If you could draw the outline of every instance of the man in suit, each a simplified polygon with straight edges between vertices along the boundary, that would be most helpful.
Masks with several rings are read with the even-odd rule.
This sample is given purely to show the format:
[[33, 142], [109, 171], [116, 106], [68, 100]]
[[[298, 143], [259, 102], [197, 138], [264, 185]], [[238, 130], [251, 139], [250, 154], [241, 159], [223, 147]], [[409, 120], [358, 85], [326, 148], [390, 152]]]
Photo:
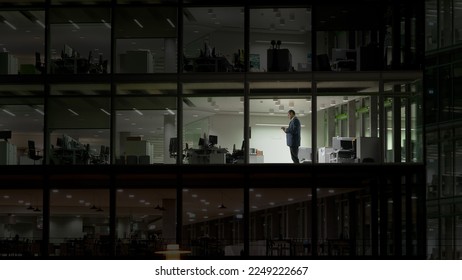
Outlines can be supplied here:
[[300, 135], [301, 125], [299, 120], [295, 115], [295, 111], [293, 110], [289, 110], [288, 113], [288, 117], [290, 120], [289, 125], [287, 128], [283, 127], [280, 128], [286, 133], [286, 139], [287, 145], [290, 149], [291, 157], [294, 163], [299, 163], [298, 153], [301, 140], [300, 139]]

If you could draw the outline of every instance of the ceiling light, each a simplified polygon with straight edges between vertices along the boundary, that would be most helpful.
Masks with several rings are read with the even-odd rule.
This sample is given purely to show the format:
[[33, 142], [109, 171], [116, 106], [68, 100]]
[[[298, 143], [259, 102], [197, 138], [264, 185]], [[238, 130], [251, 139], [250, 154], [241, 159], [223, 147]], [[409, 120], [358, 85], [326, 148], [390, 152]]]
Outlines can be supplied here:
[[19, 205], [20, 204], [23, 204], [25, 202], [22, 200], [18, 200]]
[[175, 28], [176, 27], [172, 21], [168, 18], [165, 20], [170, 24], [172, 28]]
[[142, 112], [135, 108], [132, 109], [138, 114], [142, 116], [144, 114]]
[[295, 200], [292, 198], [288, 198], [288, 200], [289, 202]]
[[328, 192], [330, 193], [334, 193], [336, 191], [332, 189], [329, 189]]
[[101, 21], [107, 28], [111, 29], [111, 25], [108, 23], [103, 19], [101, 19]]
[[66, 198], [70, 199], [71, 197], [72, 199], [72, 195], [68, 194], [67, 196], [66, 194]]
[[331, 100], [331, 101], [330, 105], [333, 106], [337, 105], [336, 104], [336, 101], [335, 100]]
[[274, 206], [276, 204], [273, 202], [269, 202], [269, 205]]
[[85, 200], [79, 200], [80, 205], [81, 204], [84, 204], [85, 202]]
[[80, 27], [75, 23], [71, 20], [69, 20], [69, 24], [70, 22], [76, 29], [80, 29]]
[[5, 199], [9, 199], [11, 197], [8, 195], [4, 195], [3, 198]]
[[220, 213], [222, 212], [218, 213], [219, 216], [223, 216], [224, 214], [225, 213]]
[[71, 109], [69, 109], [67, 110], [76, 116], [79, 116], [79, 114], [73, 110]]
[[320, 109], [325, 109], [325, 105], [323, 104], [321, 104]]
[[348, 100], [348, 96], [344, 96], [343, 98], [343, 102], [347, 102]]
[[130, 195], [127, 197], [132, 198], [134, 198], [136, 196], [132, 194], [128, 194]]
[[43, 116], [44, 114], [44, 112], [37, 108], [34, 108], [34, 110]]
[[256, 194], [255, 196], [259, 198], [263, 197], [262, 196], [261, 194]]
[[100, 108], [101, 111], [107, 115], [110, 116], [110, 113], [104, 109], [102, 108]]
[[168, 108], [164, 108], [172, 115], [175, 115], [175, 112]]
[[41, 21], [37, 19], [35, 22], [41, 26], [43, 28], [47, 28], [45, 26]]
[[15, 117], [16, 115], [13, 113], [5, 109], [2, 109], [3, 112], [11, 116]]
[[6, 20], [4, 18], [3, 22], [7, 25], [14, 30], [17, 30], [17, 28], [12, 24]]
[[134, 19], [134, 21], [140, 28], [144, 28], [144, 26], [136, 19]]

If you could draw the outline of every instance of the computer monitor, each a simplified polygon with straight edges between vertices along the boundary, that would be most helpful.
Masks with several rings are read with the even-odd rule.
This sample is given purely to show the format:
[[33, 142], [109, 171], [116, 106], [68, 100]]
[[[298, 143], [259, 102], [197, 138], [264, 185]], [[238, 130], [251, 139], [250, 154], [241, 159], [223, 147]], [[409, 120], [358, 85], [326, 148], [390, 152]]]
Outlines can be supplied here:
[[58, 137], [56, 142], [56, 146], [62, 148], [63, 148], [64, 144], [64, 142], [63, 138], [59, 137]]
[[198, 142], [199, 147], [201, 147], [205, 146], [205, 139], [203, 138], [199, 138], [199, 144]]
[[218, 137], [215, 135], [209, 135], [209, 144], [210, 146], [214, 146], [214, 145], [218, 144]]
[[342, 149], [343, 150], [353, 150], [353, 140], [342, 140], [340, 141], [340, 145]]
[[3, 139], [4, 141], [8, 141], [9, 138], [10, 140], [12, 136], [12, 132], [10, 131], [0, 131], [0, 139]]

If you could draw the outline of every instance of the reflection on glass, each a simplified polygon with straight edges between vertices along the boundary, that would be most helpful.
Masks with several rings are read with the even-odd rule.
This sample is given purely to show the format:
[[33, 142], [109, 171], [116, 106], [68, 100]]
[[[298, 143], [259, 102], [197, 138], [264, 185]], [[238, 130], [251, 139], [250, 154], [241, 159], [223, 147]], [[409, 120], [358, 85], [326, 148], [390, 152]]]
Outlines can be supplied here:
[[116, 99], [116, 140], [115, 155], [117, 164], [133, 164], [176, 163], [176, 157], [183, 153], [175, 153], [176, 145], [172, 139], [176, 139], [177, 131], [177, 124], [176, 97], [160, 97], [156, 96], [144, 97], [123, 97], [121, 96]]
[[438, 44], [438, 35], [437, 12], [437, 0], [425, 0], [425, 24], [426, 22], [425, 29], [425, 47], [426, 51], [436, 49]]
[[119, 84], [117, 87], [117, 95], [155, 95], [168, 94], [172, 95], [177, 93], [177, 83], [170, 83], [166, 82], [164, 83], [149, 83], [127, 84]]
[[241, 72], [245, 70], [244, 63], [244, 8], [240, 7], [209, 7], [207, 8], [186, 8], [183, 10], [184, 18], [184, 72]]
[[88, 257], [109, 256], [111, 253], [109, 226], [109, 191], [101, 189], [69, 189], [53, 188], [50, 194], [50, 243], [49, 256], [55, 256], [78, 257]]
[[195, 164], [211, 164], [244, 163], [244, 155], [242, 149], [242, 145], [244, 138], [243, 121], [244, 123], [244, 101], [243, 97], [189, 97], [183, 98], [184, 104], [184, 124], [183, 133], [185, 149], [185, 154], [184, 163]]
[[238, 189], [183, 189], [183, 245], [186, 249], [191, 250], [191, 256], [209, 257], [232, 256], [241, 256], [244, 246], [243, 196], [242, 190]]
[[311, 8], [277, 8], [273, 9], [250, 9], [250, 72], [276, 72], [299, 71], [312, 71], [311, 48]]
[[0, 34], [2, 34], [2, 38], [9, 38], [0, 42], [1, 49], [0, 54], [0, 75], [35, 74], [39, 74], [44, 72], [44, 63], [43, 59], [44, 55], [45, 33], [45, 13], [42, 11], [32, 11], [22, 10], [20, 11], [1, 11], [0, 14]]
[[311, 191], [307, 189], [263, 189], [257, 188], [255, 189], [250, 189], [249, 195], [250, 223], [250, 256], [307, 256], [312, 254], [312, 245], [311, 238], [312, 226], [309, 222], [311, 213]]
[[123, 189], [119, 188], [117, 191], [117, 215], [116, 236], [117, 240], [116, 249], [116, 255], [124, 257], [146, 257], [163, 258], [161, 254], [156, 254], [156, 252], [165, 250], [167, 245], [176, 243], [176, 191], [165, 189], [135, 189], [127, 188]]
[[80, 83], [78, 84], [56, 84], [52, 85], [50, 91], [51, 95], [75, 96], [91, 95], [95, 95], [106, 96], [110, 95], [110, 86], [107, 84], [84, 84]]
[[99, 8], [54, 8], [50, 10], [50, 48], [51, 52], [50, 69], [51, 73], [56, 74], [107, 74], [110, 68], [109, 62], [111, 57], [111, 17], [109, 9]]
[[0, 232], [0, 256], [7, 257], [36, 257], [41, 255], [41, 247], [43, 223], [42, 204], [43, 195], [41, 190], [21, 189], [0, 189], [0, 225], [2, 230]]
[[110, 104], [109, 99], [98, 97], [86, 97], [86, 99], [70, 97], [49, 98], [49, 124], [48, 122], [50, 140], [49, 159], [49, 164], [106, 164], [111, 162], [110, 157], [110, 134], [109, 130], [110, 124]]
[[118, 8], [115, 15], [116, 19], [115, 24], [115, 28], [117, 63], [116, 73], [172, 73], [177, 71], [177, 9], [168, 7], [145, 7], [143, 8]]
[[0, 100], [0, 165], [25, 165], [42, 164], [43, 154], [43, 135], [44, 113], [43, 98], [5, 98]]

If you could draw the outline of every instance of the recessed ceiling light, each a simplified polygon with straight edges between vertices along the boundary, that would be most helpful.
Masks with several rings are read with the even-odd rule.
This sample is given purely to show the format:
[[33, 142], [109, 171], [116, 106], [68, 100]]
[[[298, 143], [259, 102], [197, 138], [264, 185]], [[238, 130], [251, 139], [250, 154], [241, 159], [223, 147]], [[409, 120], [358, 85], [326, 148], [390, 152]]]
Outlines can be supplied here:
[[67, 196], [66, 194], [66, 198], [70, 199], [71, 197], [72, 199], [72, 195], [68, 194]]

